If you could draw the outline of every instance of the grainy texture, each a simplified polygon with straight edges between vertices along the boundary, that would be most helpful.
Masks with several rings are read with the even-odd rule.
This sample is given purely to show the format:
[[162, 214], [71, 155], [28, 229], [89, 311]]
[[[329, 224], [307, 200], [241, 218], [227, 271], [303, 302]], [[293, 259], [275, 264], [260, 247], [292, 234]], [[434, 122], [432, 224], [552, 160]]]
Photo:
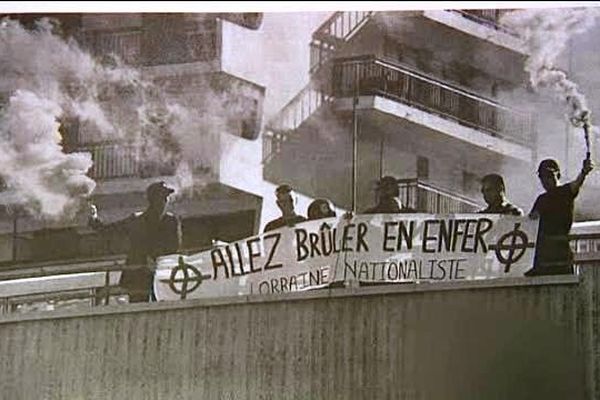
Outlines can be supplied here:
[[569, 284], [375, 294], [363, 296], [309, 298], [284, 301], [212, 305], [184, 308], [149, 310], [131, 308], [132, 312], [0, 322], [0, 394], [2, 399], [395, 399], [554, 399], [598, 398], [597, 385], [600, 375], [597, 366], [599, 344], [598, 329], [598, 269], [590, 265], [584, 269], [581, 283]]

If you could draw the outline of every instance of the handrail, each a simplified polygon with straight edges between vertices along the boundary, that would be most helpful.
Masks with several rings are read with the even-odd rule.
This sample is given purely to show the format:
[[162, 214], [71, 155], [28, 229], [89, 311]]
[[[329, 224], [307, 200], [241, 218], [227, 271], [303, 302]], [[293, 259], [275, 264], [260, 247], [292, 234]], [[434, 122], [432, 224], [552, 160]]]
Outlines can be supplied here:
[[371, 11], [343, 11], [332, 14], [313, 34], [310, 46], [310, 63], [309, 72], [312, 74], [316, 73], [324, 63], [331, 59], [333, 54], [335, 54], [338, 45], [347, 41], [361, 28], [375, 12]]
[[267, 123], [268, 128], [276, 130], [292, 130], [297, 128], [323, 104], [332, 98], [322, 91], [314, 88], [310, 82], [283, 107], [280, 111], [272, 120]]
[[417, 178], [403, 179], [398, 180], [400, 192], [400, 199], [404, 205], [421, 212], [437, 214], [456, 213], [469, 213], [474, 212], [482, 208], [478, 203], [473, 200], [459, 194], [425, 183]]
[[511, 109], [508, 107], [491, 99], [483, 97], [480, 95], [465, 88], [449, 82], [445, 82], [436, 77], [414, 69], [407, 65], [399, 62], [392, 62], [383, 58], [371, 54], [349, 57], [341, 57], [334, 60], [335, 63], [358, 63], [366, 61], [373, 62], [388, 68], [393, 69], [399, 72], [405, 73], [414, 77], [437, 85], [443, 88], [448, 89], [475, 100], [483, 102], [493, 106], [499, 108], [519, 114], [528, 115], [528, 114]]
[[333, 93], [336, 98], [354, 96], [358, 90], [358, 95], [381, 95], [442, 116], [490, 134], [530, 146], [534, 130], [533, 118], [531, 114], [510, 109], [491, 100], [456, 87], [446, 82], [416, 72], [401, 65], [395, 64], [370, 56], [336, 60], [332, 73]]
[[325, 21], [318, 27], [313, 35], [313, 37], [322, 35], [345, 39], [355, 32], [356, 28], [375, 12], [372, 11], [336, 11]]
[[[500, 23], [500, 19], [503, 14], [513, 10], [505, 9], [486, 10], [468, 9], [452, 9], [454, 10], [447, 10], [453, 12], [460, 14], [464, 17], [480, 24], [485, 25], [492, 26], [494, 29], [502, 31], [512, 36], [518, 36], [518, 33], [510, 28]], [[493, 17], [488, 16], [491, 12], [495, 13]]]
[[480, 207], [480, 204], [473, 200], [467, 197], [436, 186], [426, 182], [418, 178], [409, 178], [407, 179], [397, 179], [398, 183], [406, 185], [414, 184], [419, 187], [426, 189], [432, 192], [440, 194], [476, 207]]

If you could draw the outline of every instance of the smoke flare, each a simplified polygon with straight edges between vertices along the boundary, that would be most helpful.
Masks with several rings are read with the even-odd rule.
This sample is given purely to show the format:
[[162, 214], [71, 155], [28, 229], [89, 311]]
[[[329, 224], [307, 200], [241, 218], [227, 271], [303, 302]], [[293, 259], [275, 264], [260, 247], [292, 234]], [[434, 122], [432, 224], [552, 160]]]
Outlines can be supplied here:
[[561, 52], [565, 49], [569, 39], [574, 35], [585, 32], [595, 24], [597, 18], [600, 14], [600, 8], [580, 8], [578, 9], [535, 9], [519, 10], [505, 14], [502, 19], [502, 23], [512, 28], [518, 32], [523, 41], [527, 56], [525, 69], [529, 74], [531, 84], [533, 88], [542, 87], [550, 87], [562, 101], [566, 101], [568, 106], [566, 112], [571, 121], [581, 120], [585, 112], [589, 112], [585, 97], [576, 84], [568, 78], [567, 74], [556, 67], [556, 61]]
[[[34, 216], [52, 219], [68, 218], [73, 215], [75, 205], [94, 190], [95, 182], [86, 175], [92, 166], [90, 153], [72, 152], [79, 148], [89, 148], [115, 142], [119, 148], [119, 154], [128, 152], [126, 165], [136, 165], [135, 169], [146, 176], [175, 174], [172, 179], [180, 191], [194, 184], [193, 175], [200, 173], [212, 177], [209, 171], [218, 169], [218, 155], [222, 153], [220, 136], [231, 119], [247, 114], [247, 104], [237, 102], [213, 87], [207, 78], [200, 78], [193, 90], [168, 90], [160, 84], [145, 80], [135, 67], [125, 65], [115, 56], [103, 54], [102, 63], [81, 48], [76, 41], [58, 36], [56, 23], [49, 19], [41, 19], [29, 30], [16, 21], [4, 18], [0, 24], [0, 94], [6, 94], [4, 107], [0, 103], [0, 173], [15, 201], [23, 206]], [[76, 138], [68, 137], [59, 129], [60, 123], [73, 120], [79, 125]], [[236, 91], [230, 86], [227, 91]]]

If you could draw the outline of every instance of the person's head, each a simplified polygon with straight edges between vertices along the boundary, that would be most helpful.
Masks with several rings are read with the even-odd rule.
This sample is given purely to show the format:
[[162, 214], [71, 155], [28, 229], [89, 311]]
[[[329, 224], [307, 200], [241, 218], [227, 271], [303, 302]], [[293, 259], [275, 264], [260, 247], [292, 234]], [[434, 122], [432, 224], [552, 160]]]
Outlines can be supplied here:
[[481, 183], [481, 190], [483, 197], [485, 201], [488, 205], [495, 205], [500, 204], [503, 202], [505, 195], [505, 184], [503, 179], [501, 175], [495, 174], [488, 174], [482, 178]]
[[169, 195], [173, 193], [175, 190], [167, 186], [164, 181], [161, 181], [150, 184], [147, 188], [146, 193], [147, 198], [150, 208], [163, 212], [168, 202]]
[[552, 159], [546, 159], [541, 161], [538, 168], [538, 176], [542, 185], [546, 191], [548, 191], [558, 186], [561, 175], [560, 172], [560, 168], [558, 162]]
[[290, 185], [285, 184], [277, 187], [275, 192], [277, 200], [276, 201], [277, 206], [279, 207], [283, 215], [289, 215], [295, 213], [294, 206], [295, 206], [295, 202], [293, 190]]
[[336, 213], [335, 212], [330, 205], [329, 201], [325, 199], [315, 199], [309, 206], [307, 211], [308, 219], [313, 220], [331, 217], [335, 217]]
[[379, 199], [384, 199], [395, 198], [399, 196], [399, 190], [398, 181], [395, 177], [389, 176], [383, 176], [379, 181], [377, 185], [377, 191]]

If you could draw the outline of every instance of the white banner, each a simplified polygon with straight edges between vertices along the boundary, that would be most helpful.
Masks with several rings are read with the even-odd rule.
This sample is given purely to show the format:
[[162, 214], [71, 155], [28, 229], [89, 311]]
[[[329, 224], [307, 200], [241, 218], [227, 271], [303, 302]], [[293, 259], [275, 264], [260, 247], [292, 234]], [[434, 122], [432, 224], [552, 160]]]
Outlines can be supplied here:
[[431, 215], [427, 214], [378, 214], [374, 215], [358, 215], [348, 221], [340, 217], [307, 222], [252, 237], [190, 256], [170, 255], [158, 259], [155, 280], [155, 290], [158, 300], [170, 300], [290, 292], [326, 287], [333, 281], [353, 280], [384, 283], [454, 281], [523, 276], [532, 266], [538, 223], [530, 218], [483, 214]]

